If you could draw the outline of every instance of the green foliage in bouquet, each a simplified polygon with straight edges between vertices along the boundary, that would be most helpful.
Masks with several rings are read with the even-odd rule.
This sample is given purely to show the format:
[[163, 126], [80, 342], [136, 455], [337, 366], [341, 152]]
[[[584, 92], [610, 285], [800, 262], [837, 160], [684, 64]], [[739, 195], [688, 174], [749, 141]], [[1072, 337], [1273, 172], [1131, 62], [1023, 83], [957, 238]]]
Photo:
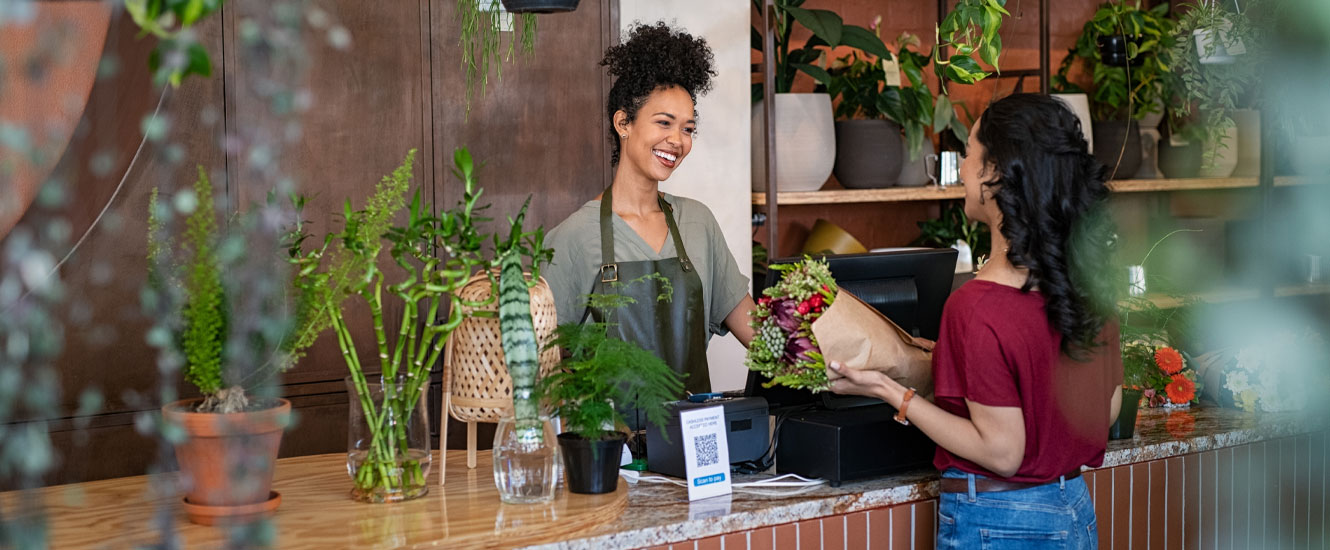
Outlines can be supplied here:
[[754, 338], [750, 343], [745, 363], [748, 368], [770, 378], [768, 385], [781, 385], [793, 388], [820, 391], [827, 389], [829, 383], [826, 373], [826, 364], [811, 328], [813, 323], [834, 300], [838, 290], [825, 259], [816, 260], [806, 257], [803, 261], [793, 264], [778, 264], [770, 267], [783, 272], [781, 279], [777, 284], [763, 291], [763, 296], [759, 299], [750, 324], [755, 330]]
[[[614, 310], [636, 303], [632, 297], [616, 294], [594, 294], [588, 295], [588, 306], [605, 312], [605, 321], [561, 324], [556, 330], [555, 339], [548, 345], [560, 347], [565, 355], [557, 370], [539, 381], [538, 393], [556, 415], [566, 423], [566, 429], [588, 440], [597, 440], [609, 436], [625, 420], [615, 407], [640, 409], [650, 424], [665, 426], [665, 404], [678, 399], [683, 392], [683, 378], [655, 354], [633, 343], [611, 336], [609, 331], [614, 325], [612, 314]], [[612, 283], [617, 287], [654, 280], [663, 286], [657, 301], [670, 301], [673, 289], [668, 280], [654, 273], [629, 281]]]

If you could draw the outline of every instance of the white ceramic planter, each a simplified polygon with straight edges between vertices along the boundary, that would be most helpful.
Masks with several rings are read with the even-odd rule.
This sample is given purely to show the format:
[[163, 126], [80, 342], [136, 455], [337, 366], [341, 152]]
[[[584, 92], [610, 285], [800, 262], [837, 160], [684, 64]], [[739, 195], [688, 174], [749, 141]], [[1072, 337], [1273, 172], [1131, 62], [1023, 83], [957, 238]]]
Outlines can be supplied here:
[[1080, 119], [1081, 129], [1088, 146], [1088, 152], [1093, 153], [1094, 149], [1094, 143], [1088, 97], [1086, 94], [1054, 94], [1052, 97], [1061, 101]]
[[[783, 93], [775, 95], [773, 114], [776, 122], [775, 128], [777, 184], [777, 191], [813, 191], [821, 188], [831, 174], [835, 163], [836, 145], [831, 99], [828, 94]], [[762, 102], [758, 102], [752, 109], [752, 174], [754, 191], [764, 191], [767, 178], [764, 153], [765, 145], [765, 128]]]
[[1232, 117], [1236, 124], [1238, 139], [1236, 146], [1237, 156], [1237, 164], [1232, 175], [1236, 177], [1258, 177], [1260, 170], [1260, 153], [1261, 145], [1260, 122], [1260, 111], [1245, 109], [1233, 110]]
[[1240, 143], [1240, 138], [1237, 126], [1227, 128], [1223, 145], [1217, 148], [1213, 164], [1207, 165], [1203, 162], [1199, 175], [1201, 177], [1229, 177], [1233, 175], [1238, 162]]

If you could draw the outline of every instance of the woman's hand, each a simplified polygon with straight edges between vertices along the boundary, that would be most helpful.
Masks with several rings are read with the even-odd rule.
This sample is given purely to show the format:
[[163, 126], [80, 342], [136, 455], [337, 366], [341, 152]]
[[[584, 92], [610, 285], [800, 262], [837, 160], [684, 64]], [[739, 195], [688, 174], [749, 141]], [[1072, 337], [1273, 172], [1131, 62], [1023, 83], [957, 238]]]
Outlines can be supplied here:
[[835, 393], [845, 395], [858, 395], [877, 398], [892, 403], [891, 396], [896, 395], [895, 399], [899, 400], [903, 391], [899, 392], [892, 391], [901, 385], [880, 371], [869, 369], [855, 369], [845, 367], [839, 363], [834, 361], [828, 364], [828, 377], [831, 381], [829, 390]]
[[923, 349], [932, 352], [937, 342], [921, 337], [913, 337], [913, 344]]

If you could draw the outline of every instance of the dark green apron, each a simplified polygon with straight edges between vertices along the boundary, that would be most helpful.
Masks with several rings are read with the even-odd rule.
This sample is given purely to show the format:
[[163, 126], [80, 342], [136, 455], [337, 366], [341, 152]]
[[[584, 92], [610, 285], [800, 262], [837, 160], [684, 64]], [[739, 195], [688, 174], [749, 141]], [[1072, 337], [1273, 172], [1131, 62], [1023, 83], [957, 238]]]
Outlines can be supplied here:
[[[701, 280], [689, 259], [673, 215], [672, 208], [662, 197], [658, 198], [677, 252], [677, 257], [658, 260], [616, 262], [614, 252], [612, 197], [610, 189], [606, 189], [601, 202], [600, 221], [602, 264], [593, 289], [595, 293], [627, 295], [638, 302], [613, 312], [611, 332], [623, 340], [635, 343], [663, 359], [674, 371], [685, 375], [685, 389], [693, 394], [710, 392], [709, 372], [706, 351], [708, 332], [705, 315], [705, 298]], [[655, 279], [615, 287], [612, 283], [632, 281], [650, 273], [658, 273], [668, 279], [674, 290], [670, 301], [657, 301], [662, 285]], [[604, 320], [604, 312], [589, 308], [588, 312], [597, 323]]]

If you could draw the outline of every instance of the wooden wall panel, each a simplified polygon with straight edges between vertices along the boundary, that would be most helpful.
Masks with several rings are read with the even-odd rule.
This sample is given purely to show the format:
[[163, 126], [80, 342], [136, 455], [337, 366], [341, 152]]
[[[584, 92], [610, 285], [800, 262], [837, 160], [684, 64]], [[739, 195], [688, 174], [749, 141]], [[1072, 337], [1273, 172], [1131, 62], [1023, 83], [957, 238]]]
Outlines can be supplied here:
[[609, 85], [605, 71], [598, 65], [606, 48], [617, 40], [617, 2], [584, 2], [572, 13], [540, 17], [534, 57], [503, 64], [502, 80], [491, 76], [486, 95], [475, 94], [468, 114], [465, 104], [465, 78], [462, 71], [454, 0], [430, 0], [432, 92], [435, 192], [444, 205], [451, 205], [461, 198], [461, 185], [451, 173], [454, 149], [465, 146], [483, 166], [477, 176], [493, 209], [490, 213], [499, 220], [516, 213], [525, 200], [535, 193], [528, 215], [528, 228], [540, 224], [549, 230], [609, 184], [608, 120], [603, 113]]

